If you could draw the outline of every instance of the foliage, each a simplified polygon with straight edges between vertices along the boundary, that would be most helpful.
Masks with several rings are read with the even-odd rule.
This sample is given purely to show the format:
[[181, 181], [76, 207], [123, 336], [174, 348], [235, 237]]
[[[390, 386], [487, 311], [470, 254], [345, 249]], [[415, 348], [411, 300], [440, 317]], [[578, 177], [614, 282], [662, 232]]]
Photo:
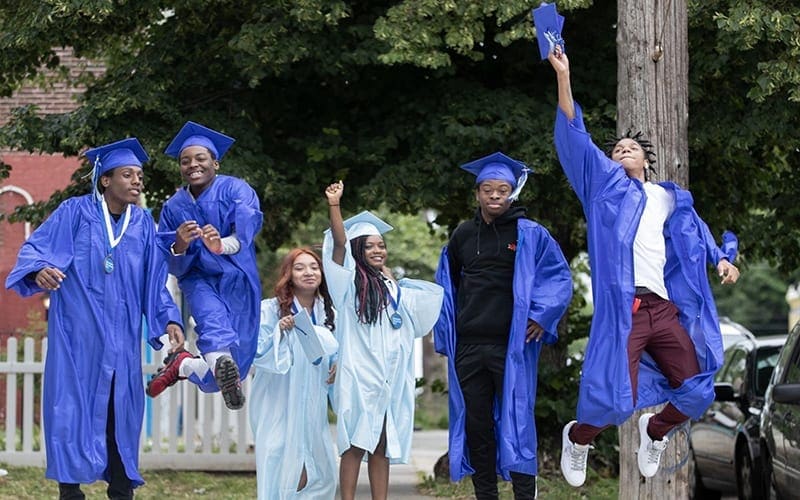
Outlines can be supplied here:
[[746, 327], [756, 334], [787, 334], [787, 319], [789, 307], [785, 299], [787, 279], [783, 276], [772, 266], [763, 261], [750, 264], [746, 264], [739, 280], [735, 287], [719, 285], [719, 279], [714, 272], [710, 277], [717, 308], [720, 315], [727, 316], [732, 320]]

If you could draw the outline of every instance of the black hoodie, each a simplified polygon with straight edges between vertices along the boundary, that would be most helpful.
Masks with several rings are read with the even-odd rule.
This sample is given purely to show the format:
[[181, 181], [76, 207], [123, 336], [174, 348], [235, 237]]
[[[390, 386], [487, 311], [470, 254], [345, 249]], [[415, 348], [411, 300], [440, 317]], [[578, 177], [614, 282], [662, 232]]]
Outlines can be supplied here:
[[513, 206], [488, 225], [483, 219], [478, 208], [474, 218], [459, 225], [453, 233], [448, 244], [451, 277], [457, 292], [457, 307], [456, 328], [457, 342], [464, 344], [507, 344], [513, 311], [513, 292], [512, 288], [517, 239], [517, 220], [526, 216], [526, 208]]

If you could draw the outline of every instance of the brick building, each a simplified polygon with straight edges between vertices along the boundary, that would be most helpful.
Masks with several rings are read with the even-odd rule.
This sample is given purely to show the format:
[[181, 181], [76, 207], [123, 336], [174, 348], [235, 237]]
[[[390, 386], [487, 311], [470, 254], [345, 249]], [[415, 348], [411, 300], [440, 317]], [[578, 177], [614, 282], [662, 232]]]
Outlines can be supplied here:
[[[56, 190], [65, 188], [69, 184], [72, 173], [81, 165], [78, 158], [59, 155], [42, 155], [16, 151], [0, 150], [0, 159], [12, 167], [10, 177], [0, 181], [0, 213], [9, 214], [18, 206], [48, 199]], [[35, 328], [37, 323], [45, 318], [46, 312], [43, 294], [22, 300], [15, 292], [5, 290], [5, 280], [14, 264], [19, 248], [33, 229], [29, 223], [12, 223], [0, 220], [0, 310], [0, 352], [8, 336]], [[71, 87], [62, 82], [54, 82], [45, 87], [32, 85], [23, 87], [11, 97], [0, 99], [0, 126], [7, 122], [13, 109], [20, 106], [33, 104], [37, 105], [41, 114], [55, 114], [69, 112], [77, 107], [76, 97], [84, 90], [79, 87]], [[74, 57], [70, 49], [57, 49], [62, 64], [74, 77], [86, 72], [97, 74], [102, 73], [102, 66]]]

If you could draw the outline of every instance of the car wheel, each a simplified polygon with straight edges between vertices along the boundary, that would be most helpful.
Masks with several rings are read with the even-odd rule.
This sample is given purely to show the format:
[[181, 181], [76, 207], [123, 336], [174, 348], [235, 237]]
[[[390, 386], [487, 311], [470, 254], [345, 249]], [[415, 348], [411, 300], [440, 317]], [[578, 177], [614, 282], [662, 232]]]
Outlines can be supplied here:
[[759, 475], [759, 471], [754, 469], [753, 461], [746, 446], [739, 446], [737, 450], [736, 465], [736, 472], [738, 492], [738, 498], [741, 500], [762, 500], [763, 496], [763, 491]]
[[762, 496], [764, 500], [773, 500], [777, 498], [777, 495], [774, 487], [772, 471], [772, 462], [768, 451], [762, 444]]
[[703, 484], [700, 472], [696, 466], [694, 454], [692, 449], [688, 461], [688, 478], [689, 500], [719, 500], [721, 497], [721, 492], [707, 489]]

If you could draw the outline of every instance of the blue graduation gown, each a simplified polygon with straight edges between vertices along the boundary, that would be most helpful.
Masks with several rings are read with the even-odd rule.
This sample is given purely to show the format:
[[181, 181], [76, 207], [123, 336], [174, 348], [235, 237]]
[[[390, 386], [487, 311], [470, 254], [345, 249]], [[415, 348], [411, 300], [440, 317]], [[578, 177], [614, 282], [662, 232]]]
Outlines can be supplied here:
[[26, 276], [45, 267], [58, 267], [66, 276], [59, 289], [51, 292], [48, 326], [48, 350], [45, 363], [43, 391], [43, 416], [47, 462], [46, 477], [65, 483], [90, 483], [102, 479], [106, 480], [107, 452], [105, 435], [109, 400], [113, 378], [116, 440], [126, 473], [136, 487], [144, 483], [138, 470], [138, 453], [144, 406], [143, 376], [141, 366], [141, 343], [143, 314], [147, 319], [150, 344], [158, 350], [163, 346], [157, 338], [164, 333], [168, 322], [181, 323], [179, 312], [165, 286], [167, 277], [165, 249], [156, 247], [155, 226], [150, 214], [132, 205], [129, 227], [113, 252], [114, 268], [110, 274], [105, 274], [103, 264], [107, 251], [103, 217], [98, 204], [90, 194], [65, 200], [22, 246], [15, 266], [6, 280], [6, 287], [26, 297], [44, 290]]
[[[592, 141], [584, 126], [580, 107], [576, 103], [576, 117], [570, 122], [559, 108], [555, 125], [555, 142], [560, 162], [583, 207], [588, 226], [587, 231], [594, 305], [594, 314], [582, 370], [577, 413], [578, 421], [596, 426], [619, 425], [627, 419], [635, 409], [628, 368], [627, 345], [632, 323], [632, 305], [635, 293], [633, 270], [633, 242], [647, 197], [641, 182], [628, 177], [621, 166], [607, 157]], [[707, 276], [707, 263], [715, 265], [723, 258], [734, 259], [736, 238], [728, 232], [730, 254], [726, 255], [716, 244], [707, 226], [694, 211], [692, 195], [671, 182], [660, 183], [675, 199], [675, 208], [665, 224], [666, 260], [664, 279], [671, 300], [680, 311], [680, 321], [693, 341], [701, 372], [673, 391], [650, 356], [643, 352], [640, 364], [637, 409], [671, 401], [682, 413], [697, 419], [714, 399], [713, 377], [722, 362], [722, 341], [716, 309]]]
[[[504, 374], [503, 399], [499, 411], [495, 407], [495, 428], [497, 444], [497, 470], [506, 480], [510, 480], [510, 471], [534, 475], [538, 473], [537, 440], [534, 416], [537, 382], [538, 363], [542, 342], [525, 343], [528, 319], [535, 320], [545, 331], [543, 342], [552, 345], [557, 339], [557, 324], [569, 305], [572, 295], [572, 280], [569, 267], [558, 245], [543, 226], [528, 219], [518, 219], [518, 233], [513, 282], [514, 305]], [[464, 400], [455, 368], [455, 357], [457, 344], [456, 319], [456, 303], [457, 292], [451, 280], [446, 246], [441, 255], [435, 280], [444, 287], [445, 295], [440, 317], [434, 328], [435, 351], [448, 357], [449, 411], [449, 455], [451, 480], [458, 481], [475, 471], [470, 465], [465, 435], [465, 413]]]
[[[259, 328], [261, 289], [256, 263], [254, 239], [259, 232], [263, 221], [256, 192], [245, 182], [232, 176], [217, 175], [211, 185], [195, 200], [186, 187], [179, 190], [164, 204], [161, 214], [159, 228], [163, 232], [173, 232], [185, 221], [194, 220], [201, 226], [212, 224], [224, 239], [235, 231], [241, 247], [238, 253], [230, 255], [216, 255], [209, 251], [200, 239], [192, 241], [184, 256], [170, 256], [169, 271], [177, 277], [192, 314], [196, 321], [197, 345], [202, 354], [228, 348], [237, 364], [242, 378], [246, 377], [255, 355]], [[189, 378], [205, 392], [215, 392], [219, 390], [214, 379], [213, 366], [202, 380], [193, 375]], [[174, 234], [167, 233], [166, 238], [174, 242]]]

